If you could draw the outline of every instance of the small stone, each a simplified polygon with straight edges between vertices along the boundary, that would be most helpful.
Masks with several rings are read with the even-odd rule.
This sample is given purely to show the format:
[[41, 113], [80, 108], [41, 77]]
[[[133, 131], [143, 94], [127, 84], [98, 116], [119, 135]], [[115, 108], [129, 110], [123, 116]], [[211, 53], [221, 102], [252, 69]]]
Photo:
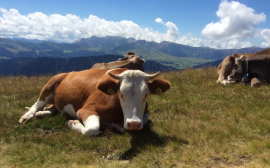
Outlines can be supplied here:
[[113, 159], [112, 155], [108, 155], [107, 158], [109, 160]]

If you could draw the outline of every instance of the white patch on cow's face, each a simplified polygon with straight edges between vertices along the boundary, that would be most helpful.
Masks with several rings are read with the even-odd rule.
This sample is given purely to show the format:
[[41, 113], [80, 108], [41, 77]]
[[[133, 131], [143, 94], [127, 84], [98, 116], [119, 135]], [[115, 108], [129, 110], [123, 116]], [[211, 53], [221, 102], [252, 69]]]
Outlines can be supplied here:
[[143, 118], [147, 99], [148, 93], [148, 82], [144, 72], [137, 70], [133, 70], [131, 71], [126, 71], [119, 75], [120, 79], [120, 83], [121, 83], [119, 91], [119, 97], [124, 116], [124, 128], [130, 130], [139, 130], [143, 128], [143, 122], [144, 124]]
[[237, 57], [235, 60], [234, 66], [233, 64], [233, 68], [231, 74], [226, 78], [231, 82], [239, 82], [241, 81], [243, 76], [245, 75], [245, 71], [244, 71], [242, 66], [245, 62], [241, 60], [241, 58], [238, 59]]
[[63, 112], [67, 113], [69, 116], [73, 117], [78, 118], [76, 111], [74, 109], [72, 104], [69, 104], [63, 107]]

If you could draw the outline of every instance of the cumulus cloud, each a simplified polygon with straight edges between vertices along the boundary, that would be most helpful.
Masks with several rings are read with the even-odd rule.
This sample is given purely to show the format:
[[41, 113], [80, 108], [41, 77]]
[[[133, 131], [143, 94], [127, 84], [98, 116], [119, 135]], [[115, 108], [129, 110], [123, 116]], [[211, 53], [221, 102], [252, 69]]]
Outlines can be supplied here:
[[14, 9], [7, 10], [2, 8], [0, 10], [0, 14], [2, 13], [2, 16], [0, 15], [0, 36], [4, 37], [21, 38], [31, 39], [48, 40], [54, 40], [60, 42], [71, 42], [78, 39], [83, 38], [94, 36], [104, 37], [105, 36], [121, 36], [127, 38], [132, 37], [138, 40], [154, 41], [157, 42], [166, 41], [180, 43], [195, 46], [199, 45], [200, 40], [196, 38], [192, 38], [188, 36], [180, 37], [178, 33], [179, 30], [175, 24], [171, 22], [165, 22], [160, 18], [156, 18], [155, 21], [166, 26], [168, 30], [164, 34], [154, 31], [150, 28], [143, 28], [131, 21], [124, 20], [119, 22], [109, 21], [105, 20], [91, 14], [88, 18], [81, 18], [75, 15], [69, 14], [64, 16], [58, 14], [46, 15], [40, 12], [31, 13], [27, 15], [21, 15], [18, 10]]
[[245, 40], [252, 38], [258, 38], [266, 41], [262, 42], [260, 47], [270, 47], [270, 29], [258, 29], [257, 26], [260, 23], [266, 21], [266, 15], [263, 13], [257, 14], [255, 10], [243, 4], [236, 1], [230, 1], [224, 0], [220, 3], [218, 11], [217, 10], [216, 14], [220, 21], [216, 22], [212, 22], [206, 25], [204, 29], [201, 32], [202, 35], [207, 37], [212, 40], [206, 40], [203, 44], [216, 48], [241, 48], [254, 46], [251, 42]]
[[201, 32], [204, 36], [215, 39], [225, 38], [225, 39], [248, 38], [254, 36], [254, 34], [256, 30], [256, 25], [261, 22], [263, 22], [266, 20], [266, 16], [264, 13], [258, 14], [255, 13], [255, 10], [247, 6], [236, 1], [233, 1], [229, 2], [226, 0], [220, 3], [218, 11], [216, 13], [218, 17], [220, 20], [217, 22], [212, 22], [206, 25], [202, 32]]
[[163, 20], [160, 18], [156, 18], [155, 21], [156, 22], [160, 24], [164, 24]]
[[84, 18], [71, 14], [63, 15], [57, 14], [47, 15], [40, 12], [31, 13], [26, 15], [20, 14], [18, 10], [14, 9], [7, 10], [3, 8], [0, 8], [0, 37], [20, 38], [46, 40], [53, 40], [59, 42], [71, 42], [81, 38], [87, 38], [93, 36], [103, 37], [106, 36], [119, 36], [127, 38], [133, 37], [137, 40], [142, 40], [159, 42], [166, 41], [197, 47], [206, 46], [214, 48], [240, 48], [253, 46], [251, 42], [245, 40], [244, 38], [255, 36], [266, 41], [261, 44], [262, 47], [270, 47], [270, 29], [256, 29], [256, 24], [265, 20], [266, 16], [263, 14], [256, 14], [254, 10], [238, 2], [234, 2], [222, 1], [217, 12], [217, 16], [221, 19], [216, 23], [210, 23], [202, 30], [202, 34], [210, 38], [207, 40], [203, 40], [194, 36], [190, 33], [184, 36], [180, 36], [178, 27], [174, 23], [169, 21], [165, 22], [160, 18], [156, 18], [155, 22], [162, 25], [167, 29], [165, 33], [160, 33], [148, 27], [142, 27], [132, 21], [124, 20], [118, 22], [106, 20], [90, 14], [88, 18]]
[[270, 47], [270, 29], [258, 29], [256, 33], [255, 37], [265, 40], [265, 41], [261, 43], [261, 47], [265, 47], [264, 48]]

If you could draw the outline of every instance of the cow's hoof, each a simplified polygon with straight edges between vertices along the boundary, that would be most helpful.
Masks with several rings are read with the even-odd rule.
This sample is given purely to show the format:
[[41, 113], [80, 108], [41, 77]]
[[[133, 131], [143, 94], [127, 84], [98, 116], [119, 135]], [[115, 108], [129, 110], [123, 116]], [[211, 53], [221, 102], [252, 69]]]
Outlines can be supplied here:
[[224, 85], [230, 84], [230, 82], [226, 80], [224, 80], [220, 83]]
[[42, 112], [40, 111], [38, 112], [36, 112], [35, 117], [40, 118], [42, 117]]
[[255, 83], [250, 85], [252, 86], [250, 87], [260, 87], [261, 85], [261, 83]]
[[78, 120], [68, 120], [66, 123], [66, 125], [71, 126], [69, 125], [80, 123], [80, 121]]
[[34, 116], [30, 115], [26, 115], [25, 117], [25, 115], [21, 117], [19, 121], [19, 123], [22, 123], [20, 124], [28, 122], [32, 120]]
[[233, 84], [235, 83], [235, 81], [223, 80], [221, 83], [224, 85]]
[[68, 120], [66, 123], [67, 126], [71, 129], [77, 132], [82, 133], [84, 128], [84, 126], [79, 122], [81, 121], [75, 120]]
[[218, 83], [223, 83], [221, 82], [225, 79], [219, 79], [215, 82]]
[[256, 78], [252, 78], [251, 81], [251, 87], [260, 87], [261, 86], [261, 82]]

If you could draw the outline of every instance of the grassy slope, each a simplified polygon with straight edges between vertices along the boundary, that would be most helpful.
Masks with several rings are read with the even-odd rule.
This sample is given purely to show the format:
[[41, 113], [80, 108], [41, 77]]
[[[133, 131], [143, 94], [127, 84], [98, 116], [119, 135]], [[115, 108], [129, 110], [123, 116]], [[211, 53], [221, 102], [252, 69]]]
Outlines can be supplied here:
[[[34, 77], [30, 78], [22, 77], [0, 77], [0, 166], [7, 167], [209, 167], [265, 167], [270, 165], [270, 109], [269, 105], [270, 87], [253, 88], [239, 84], [224, 86], [215, 83], [217, 76], [215, 68], [208, 69], [186, 70], [179, 72], [162, 73], [160, 77], [167, 79], [172, 83], [171, 89], [162, 95], [153, 95], [149, 97], [150, 125], [140, 131], [121, 134], [108, 128], [104, 128], [100, 136], [87, 138], [70, 130], [64, 125], [68, 118], [63, 115], [38, 119], [26, 124], [20, 125], [18, 121], [21, 115], [25, 112], [23, 107], [32, 105], [36, 100], [41, 89], [50, 77]], [[107, 155], [112, 155], [112, 160], [106, 159]]]
[[[158, 61], [156, 62], [163, 64], [161, 65], [171, 66], [178, 69], [184, 69], [188, 68], [204, 63], [209, 62], [214, 60], [211, 60], [201, 59], [190, 57], [177, 57], [167, 54], [153, 50], [142, 50], [130, 49], [130, 50], [135, 52], [135, 54], [143, 57], [144, 59], [149, 60]], [[118, 54], [123, 55], [127, 54], [125, 53], [127, 52], [121, 52]]]

